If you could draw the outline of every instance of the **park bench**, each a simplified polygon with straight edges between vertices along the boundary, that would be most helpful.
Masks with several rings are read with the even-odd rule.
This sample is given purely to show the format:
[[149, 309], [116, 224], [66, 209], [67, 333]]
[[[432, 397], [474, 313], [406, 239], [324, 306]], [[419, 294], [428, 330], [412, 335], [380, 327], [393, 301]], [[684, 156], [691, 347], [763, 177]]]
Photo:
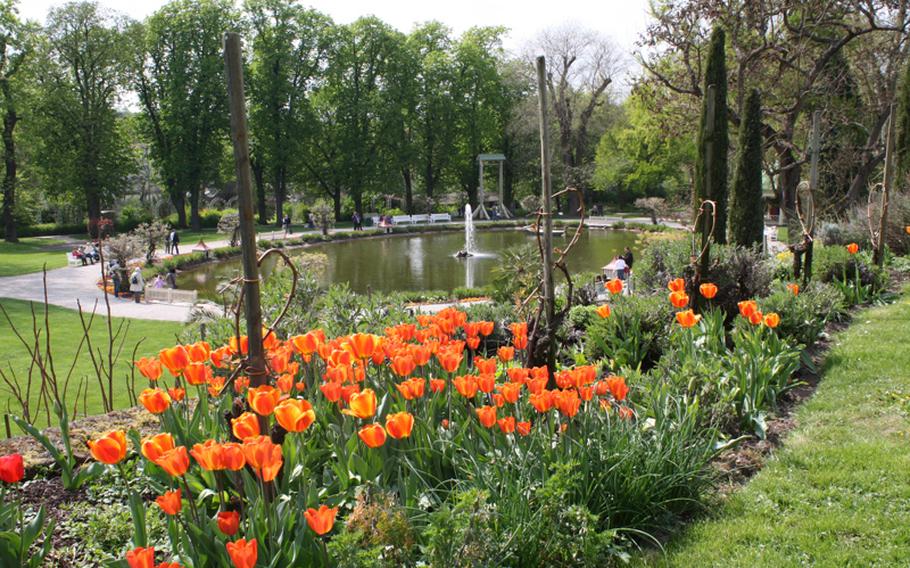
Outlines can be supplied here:
[[68, 266], [82, 266], [83, 264], [81, 259], [74, 256], [71, 252], [67, 252], [66, 255]]
[[185, 290], [166, 288], [162, 288], [146, 287], [145, 292], [146, 301], [150, 302], [154, 301], [171, 304], [178, 303], [192, 304], [196, 302], [197, 298], [197, 291], [193, 290]]
[[[453, 217], [448, 213], [436, 213], [434, 214], [426, 214], [404, 215], [392, 216], [392, 225], [418, 224], [441, 222], [451, 222]], [[379, 216], [372, 216], [371, 219], [373, 226], [379, 226], [380, 222]]]
[[453, 217], [448, 213], [436, 213], [431, 215], [429, 220], [431, 223], [440, 222], [451, 222]]

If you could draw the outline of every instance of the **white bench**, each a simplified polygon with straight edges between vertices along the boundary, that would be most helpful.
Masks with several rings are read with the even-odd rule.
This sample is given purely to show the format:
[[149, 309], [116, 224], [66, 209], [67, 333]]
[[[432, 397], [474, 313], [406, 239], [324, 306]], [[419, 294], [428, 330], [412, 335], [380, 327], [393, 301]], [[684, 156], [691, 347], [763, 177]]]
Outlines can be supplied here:
[[411, 215], [399, 215], [392, 217], [392, 221], [393, 225], [398, 225], [407, 224], [411, 223]]
[[440, 222], [451, 222], [453, 217], [448, 213], [438, 213], [434, 214], [431, 214], [429, 220], [431, 223]]
[[146, 301], [154, 301], [171, 304], [178, 303], [192, 304], [196, 302], [197, 298], [197, 290], [186, 290], [166, 288], [162, 288], [146, 287], [145, 292]]
[[68, 266], [82, 266], [83, 264], [82, 260], [76, 257], [70, 252], [66, 253]]
[[[392, 224], [397, 225], [416, 224], [442, 222], [451, 222], [453, 217], [448, 213], [439, 213], [435, 214], [426, 214], [404, 215], [392, 216]], [[380, 226], [380, 216], [372, 216], [371, 220], [374, 226]]]

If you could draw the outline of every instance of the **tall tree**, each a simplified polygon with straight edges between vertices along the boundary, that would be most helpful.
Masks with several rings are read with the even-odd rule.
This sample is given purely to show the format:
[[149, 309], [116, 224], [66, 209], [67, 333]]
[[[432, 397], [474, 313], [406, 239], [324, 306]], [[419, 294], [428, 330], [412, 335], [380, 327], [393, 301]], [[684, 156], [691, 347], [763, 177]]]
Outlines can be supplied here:
[[[712, 200], [715, 204], [714, 240], [722, 244], [726, 242], [726, 237], [728, 154], [729, 149], [727, 107], [727, 80], [725, 56], [725, 34], [722, 28], [716, 26], [711, 36], [704, 78], [704, 94], [697, 142], [698, 154], [696, 165], [694, 200], [694, 206], [696, 213], [704, 200]], [[701, 232], [712, 225], [703, 223], [695, 229]], [[714, 100], [709, 104], [709, 88], [713, 86]], [[708, 133], [706, 127], [710, 119], [713, 124], [713, 132]], [[709, 109], [713, 109], [713, 117], [708, 116]], [[710, 154], [710, 165], [706, 160]], [[711, 212], [707, 209], [705, 215]]]
[[222, 50], [222, 37], [225, 30], [236, 29], [240, 20], [230, 0], [174, 0], [161, 8], [146, 21], [144, 29], [138, 30], [141, 48], [134, 62], [134, 79], [144, 113], [156, 163], [178, 216], [178, 225], [186, 226], [186, 197], [189, 196], [192, 228], [200, 229], [200, 195], [205, 185], [217, 177], [229, 126]]
[[2, 213], [6, 241], [17, 242], [17, 235], [15, 213], [16, 201], [17, 163], [15, 130], [19, 119], [19, 109], [23, 93], [20, 78], [23, 73], [24, 64], [33, 51], [33, 28], [20, 21], [13, 0], [3, 0], [0, 4], [0, 107], [3, 117], [3, 128], [2, 132], [4, 169], [3, 186], [3, 206]]
[[503, 108], [502, 99], [506, 94], [498, 66], [503, 54], [501, 41], [506, 29], [499, 27], [480, 27], [467, 30], [461, 37], [455, 47], [455, 122], [456, 128], [454, 144], [455, 158], [452, 163], [452, 169], [463, 190], [467, 193], [469, 201], [475, 209], [478, 204], [478, 172], [477, 161], [478, 154], [500, 150], [501, 134], [506, 118], [501, 112]]
[[729, 234], [732, 243], [748, 247], [762, 244], [764, 226], [762, 196], [762, 172], [761, 97], [757, 89], [753, 89], [747, 97], [738, 140], [738, 156], [730, 203], [729, 222]]
[[[250, 127], [265, 178], [271, 183], [275, 198], [276, 224], [280, 224], [284, 214], [284, 205], [288, 197], [288, 186], [295, 161], [303, 144], [320, 143], [312, 139], [310, 97], [325, 65], [330, 36], [327, 31], [331, 23], [327, 17], [313, 10], [304, 8], [291, 0], [248, 0], [244, 5], [254, 35], [252, 42], [252, 58], [248, 80], [251, 106]], [[263, 212], [260, 210], [260, 223], [264, 223]]]
[[897, 137], [895, 145], [896, 178], [899, 184], [905, 184], [910, 173], [910, 59], [904, 64], [897, 101]]
[[128, 65], [128, 44], [124, 32], [126, 23], [123, 18], [90, 2], [66, 4], [49, 12], [45, 33], [47, 41], [44, 64], [39, 71], [42, 98], [39, 104], [41, 118], [39, 159], [46, 187], [51, 191], [84, 200], [92, 232], [97, 221], [101, 216], [102, 204], [124, 186], [128, 174], [135, 165], [129, 143], [114, 106], [125, 85]]
[[[608, 38], [597, 32], [572, 26], [565, 26], [544, 31], [534, 44], [535, 51], [546, 56], [550, 68], [547, 79], [547, 85], [559, 131], [558, 143], [563, 185], [584, 190], [590, 202], [591, 165], [595, 145], [604, 131], [592, 132], [593, 119], [597, 110], [605, 105], [608, 95], [608, 89], [620, 68], [620, 59], [617, 49]], [[574, 193], [568, 201], [569, 212], [574, 212], [577, 207]]]

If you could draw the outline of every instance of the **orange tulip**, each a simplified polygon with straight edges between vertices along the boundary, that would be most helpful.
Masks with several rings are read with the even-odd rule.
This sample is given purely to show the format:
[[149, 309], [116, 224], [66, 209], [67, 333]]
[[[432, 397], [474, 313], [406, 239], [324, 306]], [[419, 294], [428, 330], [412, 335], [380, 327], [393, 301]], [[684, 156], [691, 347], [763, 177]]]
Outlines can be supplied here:
[[425, 387], [426, 381], [421, 378], [412, 378], [395, 385], [397, 389], [405, 400], [412, 400], [422, 397], [425, 393]]
[[246, 461], [243, 453], [241, 444], [231, 442], [227, 442], [222, 444], [220, 460], [223, 468], [232, 471], [240, 471], [245, 465]]
[[606, 282], [604, 286], [611, 294], [615, 295], [621, 293], [623, 289], [623, 284], [622, 280], [615, 278]]
[[369, 448], [377, 448], [383, 445], [386, 439], [386, 433], [382, 426], [374, 423], [365, 426], [359, 429], [358, 436]]
[[341, 390], [341, 384], [338, 382], [328, 382], [320, 385], [320, 390], [329, 402], [338, 402], [341, 398], [342, 391]]
[[410, 354], [395, 356], [391, 361], [391, 370], [397, 375], [401, 377], [407, 377], [416, 369], [416, 362]]
[[189, 363], [183, 370], [184, 377], [186, 378], [188, 384], [195, 386], [206, 384], [212, 376], [212, 369], [203, 363]]
[[501, 431], [505, 434], [510, 434], [514, 432], [516, 427], [516, 419], [511, 416], [498, 419], [497, 423]]
[[176, 515], [180, 512], [182, 507], [181, 492], [180, 488], [173, 491], [168, 491], [156, 498], [156, 503], [164, 513], [171, 516]]
[[711, 283], [705, 283], [700, 285], [699, 290], [700, 294], [705, 298], [710, 300], [714, 298], [718, 292], [718, 288], [715, 284]]
[[681, 327], [686, 328], [690, 328], [694, 326], [698, 323], [701, 318], [701, 315], [695, 314], [690, 308], [689, 310], [681, 311], [676, 313], [676, 317], [677, 321]]
[[906, 225], [908, 226], [905, 226], [905, 231], [909, 236], [910, 234], [910, 225]]
[[517, 422], [516, 427], [517, 432], [522, 436], [526, 436], [530, 434], [531, 428], [532, 425], [530, 421], [524, 421], [520, 422]]
[[520, 396], [523, 383], [508, 382], [503, 384], [498, 387], [500, 392], [507, 403], [513, 404], [517, 402]]
[[216, 519], [217, 524], [220, 531], [227, 536], [230, 537], [235, 535], [239, 529], [240, 516], [238, 512], [234, 511], [222, 511], [217, 514]]
[[779, 325], [780, 321], [780, 316], [776, 313], [772, 312], [765, 315], [764, 319], [764, 323], [767, 327], [771, 328], [775, 328]]
[[481, 321], [477, 322], [479, 326], [480, 330], [480, 335], [487, 336], [491, 335], [494, 329], [494, 321]]
[[315, 420], [315, 413], [310, 403], [302, 399], [290, 398], [279, 403], [274, 412], [276, 420], [283, 428], [289, 432], [302, 432], [308, 428]]
[[160, 361], [155, 358], [149, 358], [143, 357], [139, 360], [134, 362], [135, 366], [139, 369], [140, 373], [150, 381], [157, 381], [160, 377], [162, 373], [162, 369]]
[[235, 438], [242, 441], [248, 438], [260, 436], [260, 430], [259, 421], [256, 415], [250, 412], [244, 412], [238, 417], [231, 420], [232, 430]]
[[359, 359], [364, 359], [371, 358], [375, 350], [379, 347], [381, 338], [376, 335], [362, 333], [358, 333], [348, 337], [348, 344], [352, 350], [354, 355]]
[[575, 416], [578, 412], [580, 408], [581, 400], [576, 390], [565, 390], [563, 391], [557, 391], [553, 393], [553, 403], [560, 413], [570, 418]]
[[116, 464], [123, 460], [126, 457], [127, 445], [126, 435], [124, 431], [109, 431], [96, 440], [89, 441], [88, 444], [93, 458], [100, 462], [111, 465]]
[[608, 318], [611, 314], [611, 308], [607, 303], [596, 308], [597, 315], [604, 319]]
[[187, 366], [190, 362], [188, 353], [182, 344], [174, 347], [164, 349], [159, 352], [159, 358], [161, 362], [170, 372], [174, 376], [178, 376]]
[[478, 374], [491, 374], [495, 373], [497, 368], [497, 363], [495, 358], [486, 359], [479, 357], [474, 357], [474, 364], [476, 368]]
[[682, 308], [689, 304], [689, 297], [685, 292], [679, 291], [669, 293], [669, 300], [672, 305], [677, 308]]
[[409, 437], [412, 431], [414, 423], [414, 416], [406, 411], [387, 415], [385, 428], [390, 436], [396, 439], [400, 439]]
[[302, 354], [307, 355], [315, 353], [318, 349], [320, 345], [324, 343], [324, 336], [319, 329], [319, 331], [312, 331], [305, 334], [292, 337], [289, 340], [295, 350]]
[[544, 391], [546, 387], [548, 382], [548, 378], [544, 377], [534, 378], [528, 379], [525, 383], [529, 392], [533, 394], [540, 394]]
[[506, 369], [510, 382], [523, 383], [528, 380], [529, 374], [529, 370], [525, 368], [517, 367], [514, 367]]
[[229, 341], [229, 348], [233, 354], [239, 354], [246, 355], [248, 352], [249, 341], [248, 336], [244, 335], [239, 338], [235, 336], [231, 337]]
[[309, 526], [317, 535], [321, 536], [331, 531], [334, 525], [338, 507], [330, 508], [323, 504], [318, 509], [308, 508], [304, 515]]
[[144, 389], [138, 397], [139, 400], [148, 411], [153, 414], [161, 414], [169, 407], [171, 400], [170, 396], [164, 390], [157, 388], [152, 389]]
[[174, 449], [174, 437], [169, 433], [161, 433], [150, 437], [145, 438], [142, 442], [141, 447], [141, 451], [147, 460], [154, 462], [165, 452]]
[[492, 392], [495, 387], [495, 376], [492, 374], [481, 374], [477, 379], [477, 383], [479, 390], [484, 393], [488, 393]]
[[630, 388], [626, 385], [624, 377], [618, 376], [612, 376], [603, 381], [606, 387], [617, 401], [624, 401]]
[[205, 362], [210, 359], [211, 349], [210, 345], [204, 341], [200, 341], [185, 347], [190, 361], [193, 362]]
[[795, 283], [789, 283], [788, 285], [787, 283], [787, 288], [793, 295], [794, 296], [798, 296], [800, 289], [799, 285]]
[[233, 352], [229, 346], [224, 346], [210, 352], [210, 360], [216, 368], [222, 368], [228, 365], [233, 355]]
[[672, 292], [680, 292], [685, 291], [685, 283], [684, 279], [680, 278], [676, 278], [668, 282], [668, 289]]
[[446, 386], [446, 379], [430, 379], [430, 386], [431, 392], [436, 393], [443, 392]]
[[141, 547], [134, 548], [126, 553], [126, 560], [129, 568], [154, 568], [154, 559], [155, 551], [153, 547], [149, 547], [145, 548]]
[[763, 315], [761, 311], [756, 310], [749, 316], [749, 320], [751, 324], [756, 325], [760, 325], [763, 321]]
[[437, 358], [440, 364], [445, 371], [451, 373], [455, 372], [459, 367], [463, 358], [463, 353], [460, 351], [456, 352], [452, 351], [446, 351], [444, 352], [437, 352]]
[[188, 469], [190, 464], [187, 450], [185, 446], [179, 446], [162, 454], [153, 462], [163, 469], [169, 474], [174, 477], [180, 477], [184, 475]]
[[528, 331], [528, 326], [527, 322], [518, 322], [510, 324], [510, 330], [513, 335], [527, 335]]
[[217, 471], [223, 469], [222, 459], [223, 451], [223, 447], [212, 438], [201, 444], [196, 443], [190, 451], [190, 455], [195, 459], [202, 469], [209, 471]]
[[226, 548], [235, 568], [254, 568], [256, 564], [258, 556], [257, 540], [252, 538], [249, 542], [245, 539], [239, 539], [236, 541], [226, 543]]
[[857, 253], [859, 249], [859, 245], [856, 243], [851, 243], [847, 245], [846, 246], [846, 250], [847, 250], [849, 254], [853, 255]]
[[478, 388], [477, 380], [472, 375], [466, 375], [464, 376], [459, 376], [453, 379], [453, 383], [458, 393], [465, 398], [475, 398]]
[[269, 385], [261, 385], [261, 386], [249, 389], [247, 393], [247, 399], [249, 404], [253, 411], [262, 416], [268, 416], [273, 412], [281, 397], [281, 391], [276, 387]]
[[376, 394], [373, 390], [368, 388], [358, 393], [353, 393], [350, 397], [349, 404], [349, 408], [341, 411], [344, 414], [362, 419], [366, 419], [375, 415], [377, 404]]
[[253, 469], [256, 474], [262, 481], [267, 482], [274, 480], [283, 464], [283, 459], [281, 446], [273, 443], [268, 436], [261, 436], [253, 438], [249, 438], [245, 440], [242, 446], [242, 450], [247, 464]]
[[737, 303], [741, 316], [746, 318], [750, 318], [753, 313], [758, 309], [756, 302], [753, 300], [744, 300]]
[[519, 350], [522, 350], [526, 348], [528, 344], [528, 335], [515, 335], [512, 339], [512, 343], [515, 348]]
[[490, 428], [496, 424], [496, 407], [487, 405], [474, 409], [480, 422], [485, 428]]
[[182, 401], [185, 397], [185, 389], [177, 387], [168, 388], [168, 393], [172, 400], [176, 402]]

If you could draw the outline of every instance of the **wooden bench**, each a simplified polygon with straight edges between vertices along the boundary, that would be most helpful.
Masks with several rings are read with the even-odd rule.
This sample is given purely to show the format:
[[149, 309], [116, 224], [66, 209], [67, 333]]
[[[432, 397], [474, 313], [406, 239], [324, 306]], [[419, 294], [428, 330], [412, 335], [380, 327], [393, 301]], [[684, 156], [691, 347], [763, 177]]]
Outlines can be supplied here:
[[145, 299], [149, 302], [153, 301], [171, 304], [177, 303], [192, 304], [196, 302], [197, 298], [197, 290], [186, 290], [166, 288], [162, 288], [146, 287], [145, 292]]

